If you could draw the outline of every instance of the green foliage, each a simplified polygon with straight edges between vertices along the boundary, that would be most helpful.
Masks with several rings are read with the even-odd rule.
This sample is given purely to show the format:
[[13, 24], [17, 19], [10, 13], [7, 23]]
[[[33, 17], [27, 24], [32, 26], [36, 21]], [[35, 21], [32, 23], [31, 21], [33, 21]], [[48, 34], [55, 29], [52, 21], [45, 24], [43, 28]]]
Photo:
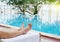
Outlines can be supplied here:
[[9, 0], [7, 3], [7, 4], [15, 6], [15, 8], [19, 8], [22, 13], [25, 14], [25, 13], [27, 6], [28, 1], [26, 0]]
[[56, 5], [60, 5], [60, 0], [58, 0], [56, 3]]
[[30, 5], [31, 4], [35, 4], [41, 1], [42, 0], [29, 0]]
[[10, 1], [6, 3], [8, 4], [17, 5], [22, 5], [27, 3], [27, 1], [25, 0], [8, 0]]
[[57, 1], [55, 0], [43, 0], [41, 1], [45, 4], [48, 3], [46, 4], [50, 4]]
[[56, 2], [56, 0], [29, 0], [30, 4], [37, 4], [41, 3], [39, 4], [45, 3], [43, 4], [48, 3], [49, 4], [50, 2], [50, 4], [54, 2]]
[[57, 1], [55, 0], [47, 0], [49, 4], [50, 2], [50, 4]]

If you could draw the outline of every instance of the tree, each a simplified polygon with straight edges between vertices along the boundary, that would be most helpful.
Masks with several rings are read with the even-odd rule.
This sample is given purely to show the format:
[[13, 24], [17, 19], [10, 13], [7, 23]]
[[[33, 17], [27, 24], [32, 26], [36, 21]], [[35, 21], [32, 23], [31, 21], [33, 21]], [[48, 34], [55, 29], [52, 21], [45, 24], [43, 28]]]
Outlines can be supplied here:
[[40, 5], [39, 9], [40, 7], [41, 8], [43, 4], [52, 4], [50, 3], [57, 1], [55, 0], [29, 0], [29, 4], [31, 4], [34, 8], [33, 7], [34, 11], [33, 15], [34, 13], [34, 15], [38, 13], [39, 10], [38, 11], [38, 6]]
[[[57, 0], [9, 0], [7, 3], [7, 4], [15, 6], [13, 5], [18, 5], [14, 7], [20, 8], [18, 9], [22, 12], [23, 12], [24, 15], [25, 13], [26, 12], [30, 13], [31, 14], [29, 11], [26, 11], [27, 8], [29, 6], [30, 9], [30, 6], [28, 5], [33, 5], [32, 6], [33, 13], [34, 15], [38, 13], [39, 9], [40, 8], [41, 8], [43, 4], [50, 4], [56, 1]], [[4, 1], [5, 0], [3, 0], [3, 1]], [[38, 7], [39, 7], [39, 8], [38, 9]]]
[[37, 18], [41, 19], [35, 14], [38, 14], [38, 12], [42, 6], [42, 5], [46, 4], [50, 4], [56, 1], [57, 0], [28, 0], [29, 3], [28, 4], [32, 5], [32, 6], [33, 13], [35, 16], [33, 20], [36, 20], [38, 23], [38, 19]]
[[19, 8], [20, 11], [24, 14], [25, 14], [25, 11], [27, 7], [27, 1], [25, 0], [8, 0], [10, 1], [6, 3], [10, 5], [15, 5], [15, 9], [16, 7]]
[[27, 2], [28, 4], [27, 0], [11, 0], [7, 1], [5, 0], [1, 0], [3, 1], [1, 2], [6, 1], [8, 5], [13, 5], [15, 8], [12, 9], [18, 8], [19, 10], [19, 14], [21, 11], [24, 15], [26, 10], [26, 9], [28, 6]]

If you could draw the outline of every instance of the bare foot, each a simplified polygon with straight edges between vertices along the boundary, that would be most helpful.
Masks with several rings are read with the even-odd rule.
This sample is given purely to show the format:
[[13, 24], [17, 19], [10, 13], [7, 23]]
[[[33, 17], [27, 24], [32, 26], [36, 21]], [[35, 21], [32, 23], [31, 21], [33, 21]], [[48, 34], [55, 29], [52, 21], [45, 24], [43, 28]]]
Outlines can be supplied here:
[[21, 28], [19, 31], [21, 35], [27, 33], [32, 27], [32, 25], [31, 24], [27, 24], [29, 25], [25, 28]]
[[22, 25], [19, 30], [19, 31], [24, 29], [24, 23], [22, 23]]
[[28, 32], [32, 27], [31, 23], [30, 25], [29, 23], [28, 25], [23, 31], [24, 34]]

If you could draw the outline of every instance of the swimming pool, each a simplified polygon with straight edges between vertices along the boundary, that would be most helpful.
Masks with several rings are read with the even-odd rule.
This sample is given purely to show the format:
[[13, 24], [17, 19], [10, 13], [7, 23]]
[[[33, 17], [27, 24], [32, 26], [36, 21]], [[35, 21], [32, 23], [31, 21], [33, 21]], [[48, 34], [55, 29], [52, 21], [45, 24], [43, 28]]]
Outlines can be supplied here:
[[[25, 28], [28, 24], [29, 23], [33, 24], [32, 25], [32, 29], [35, 30], [48, 33], [51, 34], [57, 35], [60, 36], [60, 22], [58, 21], [57, 21], [52, 24], [48, 23], [49, 22], [45, 23], [42, 23], [42, 21], [39, 17], [35, 15], [34, 18], [32, 16], [28, 17], [30, 16], [26, 17], [25, 15], [17, 15], [16, 18], [11, 19], [7, 20], [5, 24], [12, 25], [13, 26], [20, 27], [24, 21]], [[13, 17], [14, 17], [14, 16], [13, 15]], [[8, 17], [7, 16], [7, 18], [8, 18]], [[10, 16], [10, 18], [11, 18], [11, 17]]]

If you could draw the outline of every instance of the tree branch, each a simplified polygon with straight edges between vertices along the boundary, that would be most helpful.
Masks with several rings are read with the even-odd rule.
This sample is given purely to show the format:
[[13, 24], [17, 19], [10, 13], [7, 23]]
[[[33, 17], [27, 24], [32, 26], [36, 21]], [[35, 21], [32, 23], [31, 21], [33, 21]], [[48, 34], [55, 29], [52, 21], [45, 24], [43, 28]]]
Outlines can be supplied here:
[[32, 14], [32, 13], [28, 11], [24, 11], [30, 14]]
[[23, 11], [19, 5], [18, 8], [22, 11]]

